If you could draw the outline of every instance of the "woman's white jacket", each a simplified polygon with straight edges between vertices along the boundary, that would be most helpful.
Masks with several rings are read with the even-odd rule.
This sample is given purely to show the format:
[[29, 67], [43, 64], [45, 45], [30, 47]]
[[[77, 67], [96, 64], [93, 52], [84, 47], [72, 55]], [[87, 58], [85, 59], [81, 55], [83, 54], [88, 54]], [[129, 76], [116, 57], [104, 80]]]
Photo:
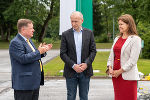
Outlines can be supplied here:
[[[121, 49], [120, 61], [121, 67], [125, 72], [122, 73], [122, 78], [125, 80], [139, 80], [139, 76], [138, 72], [137, 63], [140, 53], [141, 49], [141, 38], [138, 36], [134, 35], [130, 35], [125, 42]], [[113, 69], [114, 57], [115, 56], [114, 53], [113, 48], [115, 44], [119, 38], [119, 37], [120, 36], [116, 37], [112, 46], [108, 60], [107, 65], [108, 66], [112, 66]]]

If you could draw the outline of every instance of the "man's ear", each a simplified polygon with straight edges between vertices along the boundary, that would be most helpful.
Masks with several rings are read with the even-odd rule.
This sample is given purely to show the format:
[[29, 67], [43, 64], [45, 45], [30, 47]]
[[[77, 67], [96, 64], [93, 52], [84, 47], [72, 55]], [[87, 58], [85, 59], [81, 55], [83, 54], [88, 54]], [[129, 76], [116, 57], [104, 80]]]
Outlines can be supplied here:
[[82, 18], [82, 24], [84, 20]]
[[21, 27], [20, 31], [23, 32], [24, 32], [24, 27]]

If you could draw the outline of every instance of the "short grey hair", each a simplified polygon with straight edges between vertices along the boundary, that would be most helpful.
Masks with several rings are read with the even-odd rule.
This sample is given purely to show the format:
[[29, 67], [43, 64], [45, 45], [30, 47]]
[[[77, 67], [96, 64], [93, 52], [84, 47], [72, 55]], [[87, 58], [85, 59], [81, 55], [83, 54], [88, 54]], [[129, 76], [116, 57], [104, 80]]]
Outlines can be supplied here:
[[78, 11], [75, 11], [71, 13], [70, 18], [73, 16], [80, 17], [83, 21], [83, 14], [82, 13]]
[[29, 19], [19, 19], [17, 23], [18, 32], [21, 32], [21, 28], [28, 25], [29, 24], [33, 23], [34, 22]]

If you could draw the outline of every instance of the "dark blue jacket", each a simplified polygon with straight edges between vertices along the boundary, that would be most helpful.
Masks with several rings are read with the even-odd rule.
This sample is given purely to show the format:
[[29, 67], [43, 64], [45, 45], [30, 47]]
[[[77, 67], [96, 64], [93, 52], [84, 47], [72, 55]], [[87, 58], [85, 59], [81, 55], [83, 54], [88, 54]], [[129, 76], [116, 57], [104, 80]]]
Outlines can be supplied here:
[[[30, 41], [32, 45], [35, 49], [35, 52], [33, 52], [29, 45], [27, 43], [22, 37], [21, 35], [17, 34], [15, 38], [11, 41], [9, 48], [9, 52], [10, 56], [12, 71], [12, 88], [16, 90], [32, 90], [36, 89], [40, 87], [41, 77], [41, 73], [39, 60], [41, 60], [41, 56], [42, 57], [46, 55], [41, 55], [39, 51], [36, 49], [32, 41], [30, 39]], [[44, 79], [41, 80], [44, 81]], [[43, 76], [42, 78], [44, 78]]]

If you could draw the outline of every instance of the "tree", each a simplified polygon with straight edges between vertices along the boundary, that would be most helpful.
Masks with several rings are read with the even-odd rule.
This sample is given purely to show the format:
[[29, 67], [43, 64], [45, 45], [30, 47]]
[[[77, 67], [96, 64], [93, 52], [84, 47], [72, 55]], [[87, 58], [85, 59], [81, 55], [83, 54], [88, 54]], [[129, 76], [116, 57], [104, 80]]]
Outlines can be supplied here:
[[[3, 0], [1, 1], [0, 2], [0, 28], [1, 36], [1, 40], [5, 40], [5, 33], [7, 30], [6, 31], [7, 28], [6, 27], [7, 23], [7, 19], [6, 21], [3, 13], [10, 7], [10, 6], [13, 1], [14, 0], [4, 0], [6, 1]], [[10, 31], [9, 28], [8, 31]], [[8, 40], [7, 37], [6, 40]], [[7, 36], [8, 36], [8, 35], [7, 34]]]
[[97, 36], [103, 33], [104, 29], [102, 23], [102, 14], [101, 16], [102, 12], [101, 9], [102, 11], [101, 6], [100, 0], [93, 0], [93, 31], [95, 36]]
[[47, 30], [49, 20], [51, 20], [53, 16], [53, 10], [54, 0], [51, 0], [50, 7], [50, 12], [49, 12], [47, 17], [46, 20], [45, 20], [40, 33], [38, 38], [38, 42], [42, 42], [46, 32], [46, 28]]
[[[46, 31], [48, 27], [49, 21], [52, 21], [50, 20], [55, 19], [55, 17], [59, 16], [59, 0], [44, 0], [41, 2], [44, 2], [50, 9], [49, 8], [48, 13], [46, 19], [44, 20], [44, 24], [42, 26], [41, 31], [39, 35], [38, 40], [40, 42], [42, 42], [47, 33], [47, 31]], [[58, 25], [60, 24], [58, 23], [57, 23]], [[56, 29], [59, 30], [59, 29], [60, 28]]]

